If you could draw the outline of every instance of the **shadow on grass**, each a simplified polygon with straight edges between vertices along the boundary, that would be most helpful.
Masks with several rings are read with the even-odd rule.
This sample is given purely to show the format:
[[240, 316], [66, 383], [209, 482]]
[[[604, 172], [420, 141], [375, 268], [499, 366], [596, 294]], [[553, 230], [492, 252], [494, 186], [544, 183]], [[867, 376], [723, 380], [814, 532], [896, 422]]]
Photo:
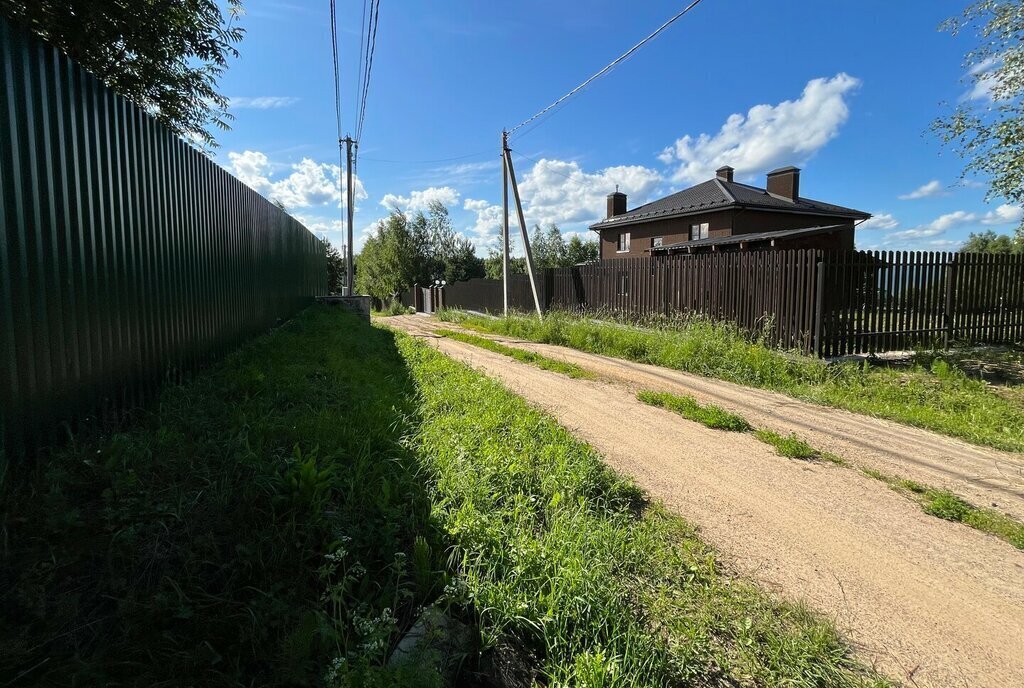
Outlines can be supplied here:
[[[318, 683], [327, 672], [336, 681], [358, 684], [381, 676], [384, 658], [421, 608], [438, 597], [445, 585], [445, 544], [431, 520], [431, 503], [415, 460], [403, 442], [417, 427], [415, 388], [390, 331], [365, 326], [352, 315], [314, 306], [277, 330], [259, 338], [185, 384], [168, 388], [128, 426], [106, 436], [81, 437], [7, 473], [2, 486], [0, 676], [16, 684], [277, 685]], [[432, 683], [422, 671], [408, 684]]]

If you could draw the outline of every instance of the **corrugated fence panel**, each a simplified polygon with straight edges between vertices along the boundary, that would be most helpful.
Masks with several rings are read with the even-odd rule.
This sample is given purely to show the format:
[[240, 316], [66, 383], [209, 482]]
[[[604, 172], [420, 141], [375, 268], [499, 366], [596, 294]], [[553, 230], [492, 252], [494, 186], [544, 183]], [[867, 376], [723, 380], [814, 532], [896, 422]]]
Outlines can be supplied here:
[[0, 19], [0, 266], [0, 420], [5, 450], [33, 447], [59, 423], [118, 411], [149, 397], [167, 378], [177, 379], [298, 311], [327, 291], [324, 245], [306, 228], [51, 47]]

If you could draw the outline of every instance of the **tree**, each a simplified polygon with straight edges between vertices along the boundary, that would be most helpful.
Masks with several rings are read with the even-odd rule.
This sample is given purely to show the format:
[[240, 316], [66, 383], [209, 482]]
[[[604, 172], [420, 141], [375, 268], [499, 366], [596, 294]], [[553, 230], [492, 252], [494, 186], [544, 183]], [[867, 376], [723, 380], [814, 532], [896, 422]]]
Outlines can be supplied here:
[[1001, 197], [1016, 203], [1024, 202], [1024, 46], [1020, 43], [1024, 33], [1024, 0], [980, 0], [969, 5], [961, 16], [949, 19], [940, 28], [956, 35], [965, 30], [973, 30], [979, 38], [978, 47], [967, 53], [964, 61], [973, 81], [973, 92], [982, 96], [960, 104], [948, 117], [937, 119], [932, 128], [946, 144], [953, 145], [958, 154], [967, 161], [963, 174], [978, 173], [989, 178], [991, 183], [985, 200]]
[[[500, 251], [491, 249], [483, 262], [485, 270], [485, 278], [502, 280], [502, 256]], [[526, 266], [525, 257], [510, 257], [509, 266], [509, 270], [510, 274], [526, 274]]]
[[325, 247], [327, 262], [327, 271], [328, 293], [333, 294], [340, 294], [343, 283], [343, 277], [345, 270], [345, 261], [342, 252], [330, 242], [327, 238], [322, 238]]
[[566, 245], [557, 224], [551, 223], [545, 231], [539, 224], [535, 225], [533, 235], [531, 239], [531, 246], [534, 263], [536, 269], [559, 267], [565, 265]]
[[432, 201], [428, 207], [429, 216], [425, 218], [422, 214], [418, 214], [417, 221], [425, 222], [429, 243], [427, 250], [427, 273], [424, 282], [430, 282], [441, 278], [447, 282], [463, 281], [476, 277], [483, 277], [485, 273], [483, 261], [475, 255], [475, 247], [469, 240], [455, 232], [451, 223], [448, 210], [440, 201]]
[[242, 11], [241, 0], [226, 0], [228, 15], [226, 20], [219, 3], [209, 0], [157, 0], [112, 2], [108, 0], [0, 0], [0, 11], [57, 47], [118, 93], [154, 115], [163, 124], [180, 136], [192, 138], [207, 147], [217, 146], [209, 127], [229, 129], [228, 99], [217, 91], [217, 83], [227, 66], [227, 59], [239, 56], [235, 47], [245, 32], [233, 23]]
[[570, 239], [566, 247], [565, 258], [565, 264], [570, 266], [597, 260], [599, 257], [599, 247], [597, 241], [582, 241], [578, 235], [573, 235]]
[[998, 234], [992, 230], [979, 233], [971, 233], [967, 241], [961, 248], [961, 252], [969, 253], [1010, 254], [1024, 253], [1024, 237], [1019, 230], [1017, 236], [1013, 238], [1005, 234]]
[[432, 202], [426, 214], [419, 212], [411, 217], [396, 208], [387, 219], [380, 222], [360, 253], [356, 272], [358, 292], [372, 296], [382, 302], [391, 301], [415, 284], [426, 285], [439, 280], [450, 282], [485, 276], [484, 261], [477, 257], [472, 243], [456, 233], [452, 227], [447, 209], [441, 202]]
[[404, 213], [394, 210], [389, 217], [380, 221], [360, 252], [355, 276], [357, 292], [371, 296], [383, 303], [393, 300], [420, 280], [423, 273], [422, 237], [417, 236], [417, 229], [413, 227]]

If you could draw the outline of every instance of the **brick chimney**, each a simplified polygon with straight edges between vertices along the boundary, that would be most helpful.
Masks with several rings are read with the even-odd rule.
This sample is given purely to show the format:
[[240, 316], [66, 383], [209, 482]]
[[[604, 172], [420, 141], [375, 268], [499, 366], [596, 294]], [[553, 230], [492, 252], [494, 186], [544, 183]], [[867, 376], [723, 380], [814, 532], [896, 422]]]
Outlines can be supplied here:
[[800, 187], [800, 169], [792, 166], [789, 166], [771, 171], [767, 173], [767, 189], [768, 193], [774, 196], [788, 200], [795, 201], [799, 199]]
[[733, 182], [734, 178], [734, 168], [727, 166], [723, 166], [716, 171], [716, 175], [719, 180], [729, 182]]
[[626, 194], [619, 192], [616, 186], [616, 191], [607, 196], [607, 213], [606, 220], [626, 213], [627, 209], [627, 198]]

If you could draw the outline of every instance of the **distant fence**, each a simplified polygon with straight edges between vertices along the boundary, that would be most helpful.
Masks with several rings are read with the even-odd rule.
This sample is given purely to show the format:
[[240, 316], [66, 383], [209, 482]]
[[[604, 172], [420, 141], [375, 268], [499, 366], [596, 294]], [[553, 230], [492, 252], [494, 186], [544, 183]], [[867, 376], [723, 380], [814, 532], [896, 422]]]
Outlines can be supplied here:
[[[540, 271], [538, 282], [542, 308], [582, 312], [609, 311], [628, 317], [693, 314], [733, 323], [750, 333], [765, 334], [776, 345], [829, 357], [857, 353], [873, 353], [957, 341], [980, 343], [1012, 343], [1024, 340], [1024, 256], [912, 252], [868, 252], [794, 250], [721, 253], [610, 260], [598, 264]], [[444, 297], [445, 306], [495, 312], [502, 311], [501, 281], [478, 279], [446, 286]], [[528, 278], [519, 274], [511, 279], [510, 307], [520, 310], [534, 309]]]
[[326, 292], [326, 258], [322, 243], [300, 224], [54, 49], [0, 18], [0, 286], [0, 431], [6, 448], [30, 446], [57, 423], [125, 408], [147, 397], [168, 377], [177, 377], [232, 349], [246, 338], [285, 319]]

